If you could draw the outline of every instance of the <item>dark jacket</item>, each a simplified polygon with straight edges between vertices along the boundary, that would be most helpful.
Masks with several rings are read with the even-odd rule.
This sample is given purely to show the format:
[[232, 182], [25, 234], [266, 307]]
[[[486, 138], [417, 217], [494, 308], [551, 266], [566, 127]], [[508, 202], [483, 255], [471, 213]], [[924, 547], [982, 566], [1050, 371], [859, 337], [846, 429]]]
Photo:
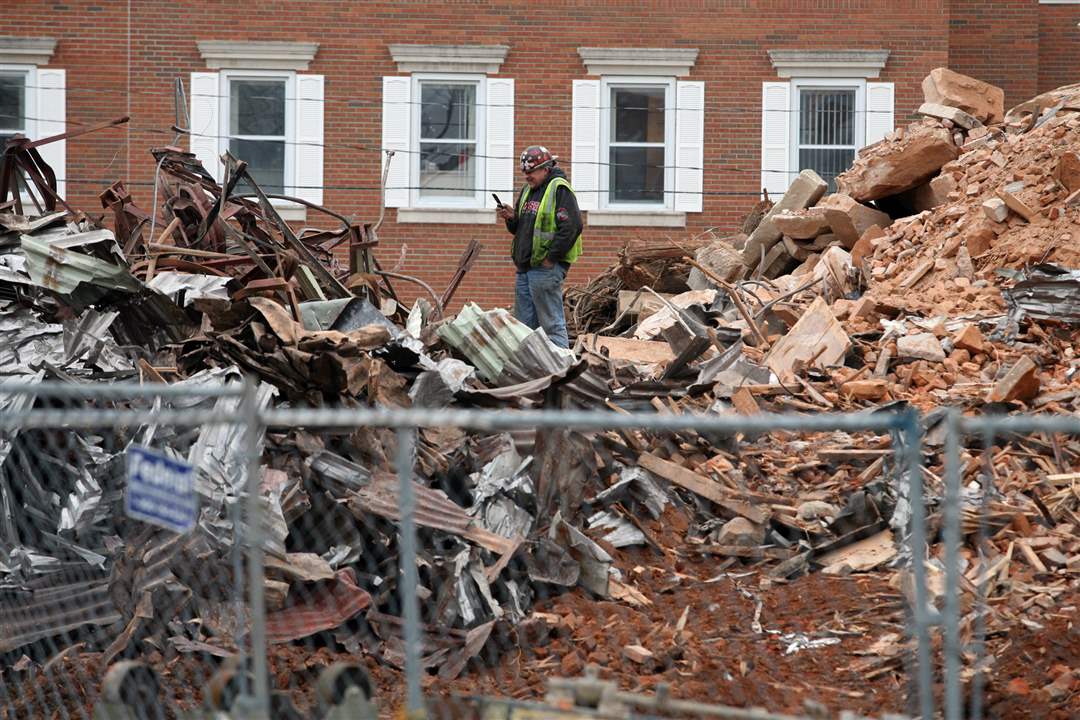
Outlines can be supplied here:
[[[506, 221], [507, 230], [514, 235], [511, 252], [514, 263], [519, 272], [526, 272], [531, 266], [532, 243], [536, 214], [542, 197], [552, 179], [556, 177], [567, 177], [561, 168], [555, 167], [549, 174], [547, 179], [534, 190], [529, 190], [529, 198], [524, 208], [512, 219]], [[549, 251], [548, 257], [554, 262], [562, 263], [568, 267], [563, 258], [573, 245], [583, 228], [581, 214], [574, 194], [565, 187], [560, 187], [555, 190], [555, 202], [556, 234]], [[520, 203], [520, 194], [513, 205], [516, 211]]]

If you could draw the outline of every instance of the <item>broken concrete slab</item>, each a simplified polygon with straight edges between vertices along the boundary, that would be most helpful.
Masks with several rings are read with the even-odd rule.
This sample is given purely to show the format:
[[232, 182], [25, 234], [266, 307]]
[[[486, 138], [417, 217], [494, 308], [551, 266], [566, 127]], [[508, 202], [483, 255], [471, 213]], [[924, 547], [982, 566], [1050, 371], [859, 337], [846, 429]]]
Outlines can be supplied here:
[[946, 356], [940, 342], [936, 336], [931, 333], [920, 333], [902, 337], [897, 340], [897, 353], [900, 358], [919, 359], [935, 362], [943, 362]]
[[717, 536], [717, 543], [721, 545], [734, 546], [758, 546], [764, 544], [765, 538], [765, 528], [750, 521], [743, 517], [736, 517], [723, 525], [720, 529]]
[[1010, 184], [1010, 186], [996, 190], [997, 197], [1014, 212], [1025, 220], [1029, 222], [1038, 214], [1038, 209], [1032, 207], [1018, 196], [1012, 188], [1015, 184]]
[[[738, 279], [745, 273], [747, 269], [742, 260], [742, 255], [735, 247], [732, 242], [732, 238], [724, 238], [697, 250], [695, 254], [695, 260], [725, 281], [732, 282]], [[703, 290], [714, 286], [701, 270], [695, 267], [691, 269], [686, 284], [693, 290]]]
[[961, 231], [961, 237], [969, 252], [972, 257], [978, 257], [991, 249], [995, 243], [997, 235], [993, 221], [984, 216], [978, 216]]
[[845, 194], [837, 193], [826, 198], [818, 207], [823, 207], [825, 216], [833, 232], [846, 249], [852, 249], [863, 233], [875, 224], [884, 229], [892, 224], [892, 219], [888, 214], [862, 204]]
[[918, 113], [929, 117], [951, 121], [956, 125], [965, 129], [970, 130], [982, 125], [981, 121], [970, 114], [958, 108], [936, 103], [927, 102], [919, 107]]
[[987, 351], [987, 347], [985, 339], [978, 327], [973, 324], [967, 324], [953, 336], [953, 346], [959, 349], [966, 350], [973, 355], [983, 353]]
[[789, 378], [808, 365], [827, 366], [839, 363], [850, 347], [851, 341], [824, 298], [819, 296], [804, 313], [789, 333], [775, 343], [764, 363], [781, 379]]
[[837, 177], [837, 186], [840, 192], [863, 203], [897, 194], [916, 187], [928, 181], [946, 164], [959, 156], [959, 149], [955, 144], [950, 131], [928, 120], [926, 124], [914, 126], [900, 138], [885, 141], [865, 150], [848, 170]]
[[866, 229], [852, 248], [851, 253], [852, 264], [857, 268], [861, 268], [864, 259], [872, 256], [874, 252], [873, 241], [885, 236], [885, 232], [880, 226], [875, 224]]
[[943, 67], [935, 68], [923, 81], [922, 86], [925, 102], [953, 107], [966, 112], [986, 124], [998, 123], [1004, 120], [1004, 91], [1000, 88]]
[[[942, 173], [929, 182], [934, 208], [938, 205], [944, 204], [949, 201], [949, 195], [957, 189], [958, 185], [956, 180], [951, 173]], [[915, 208], [920, 211], [921, 209]]]
[[637, 291], [620, 290], [617, 299], [617, 314], [637, 318], [643, 320], [666, 306], [660, 298], [668, 300], [674, 297], [674, 293], [660, 293], [654, 294]]
[[786, 211], [798, 210], [814, 205], [824, 195], [828, 188], [828, 183], [812, 170], [807, 169], [799, 173], [780, 201], [776, 203], [747, 240], [742, 256], [743, 263], [749, 267], [756, 267], [761, 260], [762, 253], [769, 250], [780, 241], [783, 234], [773, 221], [776, 216]]
[[981, 206], [982, 210], [986, 217], [995, 222], [1004, 222], [1007, 218], [1009, 213], [1009, 209], [1004, 200], [998, 197], [994, 197], [983, 202]]
[[1025, 354], [1010, 368], [1002, 378], [998, 380], [990, 391], [987, 397], [987, 402], [999, 402], [1028, 401], [1038, 395], [1040, 387], [1037, 365]]
[[784, 235], [797, 240], [809, 240], [829, 231], [829, 224], [825, 216], [825, 212], [819, 205], [795, 212], [778, 214], [772, 219], [776, 226]]
[[815, 251], [808, 242], [800, 242], [792, 238], [785, 235], [782, 240], [783, 246], [788, 255], [792, 258], [801, 262], [806, 260]]
[[1074, 192], [1080, 189], [1080, 155], [1073, 151], [1069, 151], [1062, 154], [1055, 169], [1054, 178], [1070, 192]]
[[862, 380], [854, 380], [841, 384], [841, 392], [856, 399], [876, 401], [883, 399], [887, 393], [888, 389], [888, 382], [883, 379], [866, 379]]

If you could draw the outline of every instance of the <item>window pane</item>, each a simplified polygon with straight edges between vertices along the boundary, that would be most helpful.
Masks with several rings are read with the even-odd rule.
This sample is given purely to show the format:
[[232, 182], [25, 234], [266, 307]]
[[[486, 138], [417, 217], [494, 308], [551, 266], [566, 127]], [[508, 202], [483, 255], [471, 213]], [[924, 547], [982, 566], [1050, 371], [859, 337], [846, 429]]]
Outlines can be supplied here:
[[16, 76], [8, 75], [0, 75], [0, 128], [11, 130], [22, 130], [25, 126], [25, 83], [24, 76], [20, 74]]
[[611, 136], [614, 142], [638, 142], [665, 143], [664, 112], [665, 88], [625, 89], [614, 88], [612, 92], [612, 106], [614, 110], [611, 114], [613, 125]]
[[612, 147], [610, 153], [609, 200], [613, 202], [664, 202], [664, 147]]
[[855, 90], [815, 89], [802, 88], [800, 94], [799, 144], [818, 145], [842, 145], [855, 146]]
[[836, 176], [849, 168], [854, 159], [855, 153], [854, 149], [809, 149], [799, 148], [799, 169], [811, 169], [818, 173], [821, 177], [829, 183], [828, 192], [836, 192]]
[[285, 93], [286, 83], [282, 80], [267, 80], [233, 79], [230, 83], [230, 135], [285, 136]]
[[473, 197], [476, 192], [476, 174], [477, 166], [474, 143], [425, 143], [421, 142], [420, 147], [420, 192], [422, 197]]
[[[264, 192], [284, 194], [285, 151], [286, 147], [284, 141], [230, 139], [230, 151], [235, 157], [248, 163], [248, 170]], [[246, 182], [237, 185], [245, 188], [239, 192], [252, 192], [251, 188], [246, 187]]]
[[456, 140], [476, 140], [476, 86], [471, 84], [456, 85], [421, 83], [421, 140], [449, 139]]

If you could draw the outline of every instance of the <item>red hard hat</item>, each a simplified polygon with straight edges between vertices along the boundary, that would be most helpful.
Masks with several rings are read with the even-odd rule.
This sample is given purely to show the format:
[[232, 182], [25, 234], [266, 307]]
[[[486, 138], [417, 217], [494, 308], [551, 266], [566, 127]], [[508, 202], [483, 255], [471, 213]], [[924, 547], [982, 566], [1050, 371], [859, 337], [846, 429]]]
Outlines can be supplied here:
[[522, 171], [527, 173], [543, 167], [555, 166], [558, 156], [552, 154], [546, 147], [535, 145], [527, 147], [521, 154], [520, 161]]

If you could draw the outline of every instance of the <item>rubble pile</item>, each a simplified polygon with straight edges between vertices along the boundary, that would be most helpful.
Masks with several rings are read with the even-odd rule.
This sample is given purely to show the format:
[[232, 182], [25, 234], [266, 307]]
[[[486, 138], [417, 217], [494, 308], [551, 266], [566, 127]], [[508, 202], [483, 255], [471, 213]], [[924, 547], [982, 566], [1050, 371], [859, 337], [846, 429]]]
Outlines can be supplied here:
[[[806, 170], [749, 234], [720, 239], [682, 255], [713, 295], [702, 298], [685, 288], [676, 293], [622, 291], [618, 310], [594, 321], [607, 326], [608, 337], [579, 336], [579, 345], [597, 348], [608, 365], [654, 363], [656, 380], [664, 378], [664, 360], [679, 355], [689, 331], [671, 320], [678, 316], [708, 339], [703, 366], [736, 335], [744, 343], [737, 362], [771, 371], [771, 377], [737, 374], [730, 383], [711, 381], [710, 409], [720, 412], [882, 410], [911, 405], [927, 414], [926, 475], [930, 495], [942, 496], [940, 409], [953, 406], [972, 413], [1031, 412], [1073, 414], [1080, 408], [1076, 350], [1080, 214], [1080, 85], [1060, 88], [1004, 112], [999, 89], [940, 68], [927, 78], [923, 119], [897, 130], [862, 154], [829, 195], [826, 181]], [[1010, 649], [1003, 637], [1019, 626], [1040, 632], [1076, 608], [1080, 554], [1080, 498], [1074, 470], [1080, 446], [1074, 437], [999, 437], [985, 457], [974, 443], [962, 453], [967, 549], [963, 604], [973, 601], [979, 581], [989, 582], [991, 659]], [[879, 478], [889, 441], [860, 439], [829, 448], [828, 438], [801, 437], [793, 443], [772, 442], [755, 461], [753, 489], [786, 498], [787, 512], [824, 501], [832, 514]], [[904, 527], [893, 514], [889, 535], [868, 536], [838, 551], [839, 557], [884, 568], [879, 551], [890, 550]], [[754, 549], [759, 559], [777, 551], [775, 540], [746, 533], [729, 533]], [[979, 504], [985, 499], [991, 540], [980, 556], [976, 534]], [[1041, 699], [1061, 704], [1064, 694], [1043, 677]], [[677, 461], [718, 477], [716, 465], [696, 464], [677, 452]], [[656, 406], [682, 412], [692, 400], [665, 401]], [[900, 661], [895, 649], [881, 656], [877, 668]], [[977, 613], [967, 612], [963, 632], [972, 633]], [[645, 332], [653, 324], [670, 324], [666, 335]], [[774, 504], [770, 527], [776, 527], [785, 510]], [[941, 566], [932, 563], [931, 581], [940, 581]], [[1057, 564], [1050, 562], [1031, 547], [1046, 548]], [[893, 577], [896, 589], [909, 582], [902, 573]], [[746, 449], [733, 466], [745, 472]], [[987, 496], [978, 485], [989, 480], [995, 489]], [[668, 348], [646, 344], [652, 338], [668, 341]], [[804, 480], [786, 487], [779, 477]], [[779, 552], [779, 568], [792, 556]], [[733, 269], [732, 253], [742, 254]]]
[[[585, 408], [677, 414], [748, 414], [764, 411], [889, 413], [912, 405], [925, 413], [924, 470], [933, 546], [926, 563], [934, 602], [942, 603], [942, 407], [978, 412], [1076, 412], [1080, 400], [1075, 354], [1080, 276], [1065, 238], [1074, 239], [1080, 89], [1062, 88], [1005, 113], [994, 88], [945, 70], [928, 77], [923, 119], [866, 150], [830, 196], [824, 180], [805, 170], [782, 199], [760, 205], [736, 238], [634, 242], [607, 275], [566, 294], [575, 348], [561, 351], [504, 311], [467, 304], [456, 316], [442, 316], [455, 286], [405, 307], [372, 254], [376, 230], [322, 208], [342, 227], [294, 234], [242, 164], [227, 157], [224, 186], [176, 147], [156, 150], [161, 202], [144, 212], [119, 184], [102, 193], [112, 226], [46, 199], [33, 214], [15, 198], [0, 215], [0, 371], [7, 377], [92, 384], [124, 379], [191, 387], [192, 392], [154, 407], [228, 407], [239, 398], [199, 398], [200, 386], [254, 376], [261, 407]], [[506, 434], [426, 427], [418, 432], [415, 471], [424, 659], [431, 692], [492, 692], [537, 697], [548, 674], [576, 675], [594, 663], [627, 688], [678, 680], [689, 697], [798, 712], [809, 698], [871, 714], [903, 710], [903, 677], [913, 649], [903, 630], [913, 600], [904, 549], [911, 508], [895, 437], [887, 433], [774, 433], [767, 435], [556, 430]], [[229, 601], [246, 460], [238, 428], [148, 426], [89, 431], [22, 431], [0, 434], [0, 642], [5, 682], [39, 673], [59, 639], [99, 667], [118, 657], [141, 657], [174, 683], [195, 658], [212, 664], [235, 654], [247, 630]], [[296, 655], [365, 657], [379, 680], [399, 680], [403, 662], [399, 593], [397, 438], [392, 430], [269, 428], [261, 439], [261, 497], [268, 519], [268, 631], [275, 668], [296, 667]], [[983, 454], [975, 443], [963, 449], [963, 635], [967, 643], [986, 620], [990, 704], [1019, 703], [1044, 716], [1076, 708], [1079, 681], [1069, 657], [1080, 578], [1080, 438], [1007, 435]], [[199, 468], [200, 518], [195, 532], [179, 537], [124, 517], [123, 451], [133, 443], [152, 445]], [[1057, 633], [1066, 647], [1051, 658], [1063, 668], [1040, 684], [1008, 637], [1020, 628], [1033, 648]], [[19, 409], [41, 399], [3, 395], [4, 409]], [[294, 690], [292, 672], [280, 671], [279, 687]], [[979, 614], [979, 588], [986, 588], [990, 609]], [[74, 613], [73, 587], [90, 599]], [[458, 282], [479, 248], [462, 256]], [[1010, 681], [1024, 676], [1023, 701]]]

